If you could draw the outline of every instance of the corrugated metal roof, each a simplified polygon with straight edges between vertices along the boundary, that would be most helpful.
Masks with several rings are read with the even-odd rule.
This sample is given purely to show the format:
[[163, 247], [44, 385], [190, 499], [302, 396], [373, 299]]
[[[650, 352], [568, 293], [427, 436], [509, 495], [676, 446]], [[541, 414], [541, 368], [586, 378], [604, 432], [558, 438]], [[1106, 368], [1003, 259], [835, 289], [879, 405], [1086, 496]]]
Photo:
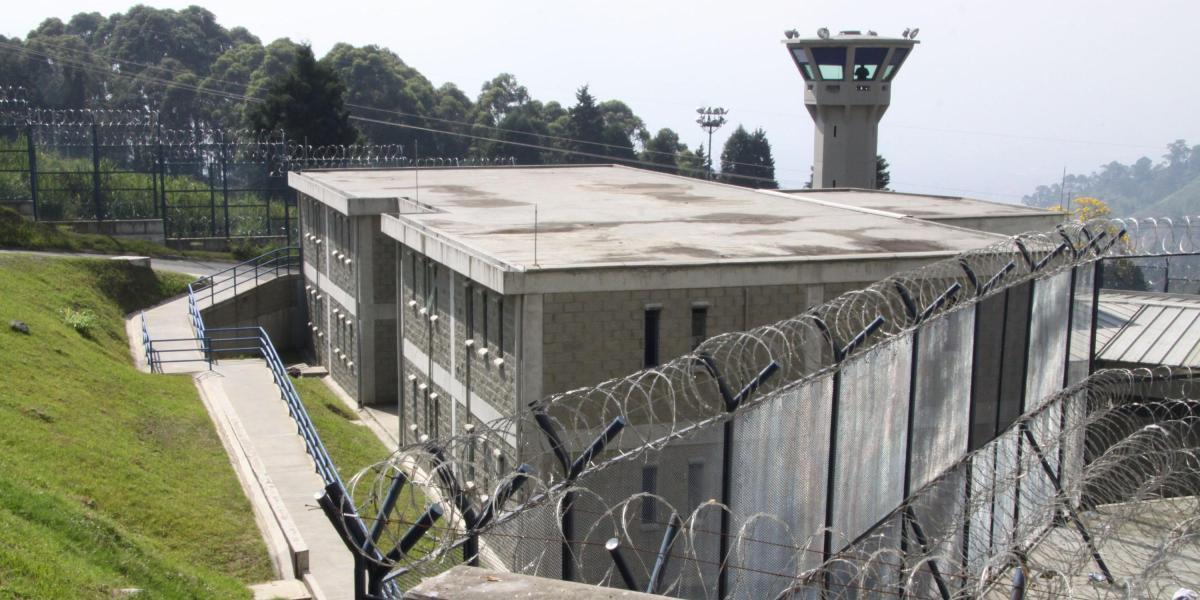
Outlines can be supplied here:
[[1098, 361], [1127, 364], [1200, 367], [1200, 297], [1187, 295], [1144, 292], [1103, 291], [1100, 296], [1097, 326]]

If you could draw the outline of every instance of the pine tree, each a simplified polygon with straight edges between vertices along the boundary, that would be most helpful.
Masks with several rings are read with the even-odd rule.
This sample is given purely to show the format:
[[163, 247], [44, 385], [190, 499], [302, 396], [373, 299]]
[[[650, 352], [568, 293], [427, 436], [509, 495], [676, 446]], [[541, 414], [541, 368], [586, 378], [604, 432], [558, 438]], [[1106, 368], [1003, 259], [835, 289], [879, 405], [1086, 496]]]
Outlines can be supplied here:
[[[577, 104], [569, 109], [566, 131], [566, 137], [571, 138], [566, 143], [566, 149], [578, 152], [593, 154], [601, 154], [604, 146], [599, 146], [594, 143], [604, 143], [605, 136], [603, 116], [593, 96], [589, 93], [588, 86], [584, 84], [576, 93]], [[598, 159], [583, 155], [575, 154], [566, 154], [564, 161], [570, 163], [596, 163]], [[582, 142], [594, 142], [591, 144]]]
[[345, 88], [338, 76], [328, 67], [317, 62], [310, 47], [304, 44], [297, 48], [295, 64], [283, 75], [269, 83], [265, 101], [250, 108], [247, 117], [250, 127], [263, 130], [283, 130], [290, 140], [315, 146], [355, 143], [359, 138], [359, 133], [352, 124], [344, 102]]
[[721, 180], [730, 183], [747, 187], [777, 189], [779, 184], [774, 180], [774, 163], [769, 142], [761, 127], [750, 134], [740, 125], [727, 140], [721, 155]]
[[889, 190], [890, 178], [890, 165], [886, 159], [881, 155], [876, 155], [876, 177], [875, 188], [879, 190]]

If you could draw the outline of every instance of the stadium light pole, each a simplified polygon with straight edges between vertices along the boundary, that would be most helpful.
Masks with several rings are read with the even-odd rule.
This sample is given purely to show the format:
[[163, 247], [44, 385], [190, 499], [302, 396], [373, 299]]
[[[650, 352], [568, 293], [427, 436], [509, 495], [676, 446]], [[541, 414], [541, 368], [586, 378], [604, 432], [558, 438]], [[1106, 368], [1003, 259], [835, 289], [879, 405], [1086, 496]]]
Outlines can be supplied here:
[[710, 178], [713, 174], [712, 165], [712, 136], [714, 131], [724, 125], [727, 121], [725, 117], [730, 111], [721, 107], [699, 107], [696, 112], [700, 115], [696, 121], [708, 134], [708, 150], [707, 165]]

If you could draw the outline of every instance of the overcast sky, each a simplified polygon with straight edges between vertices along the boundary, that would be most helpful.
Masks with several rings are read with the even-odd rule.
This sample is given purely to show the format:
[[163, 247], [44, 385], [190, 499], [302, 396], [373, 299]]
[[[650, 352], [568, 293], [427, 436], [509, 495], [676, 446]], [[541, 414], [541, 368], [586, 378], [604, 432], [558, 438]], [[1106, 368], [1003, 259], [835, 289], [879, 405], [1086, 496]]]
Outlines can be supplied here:
[[[1111, 160], [1130, 162], [1144, 155], [1159, 161], [1167, 143], [1179, 137], [1200, 145], [1200, 80], [1195, 69], [1200, 0], [1007, 0], [1003, 2], [923, 0], [919, 2], [823, 0], [776, 2], [535, 1], [373, 2], [259, 2], [210, 0], [202, 2], [225, 27], [244, 26], [267, 42], [281, 36], [310, 42], [319, 56], [338, 42], [387, 46], [438, 85], [449, 80], [474, 97], [483, 81], [510, 71], [540, 100], [573, 104], [575, 88], [587, 82], [598, 99], [624, 99], [652, 130], [671, 126], [691, 146], [705, 137], [694, 121], [696, 106], [715, 105], [730, 108], [732, 125], [717, 133], [715, 148], [736, 125], [765, 128], [774, 150], [777, 177], [784, 186], [800, 186], [807, 180], [813, 152], [813, 125], [803, 106], [802, 81], [781, 43], [784, 29], [795, 28], [809, 36], [819, 28], [868, 30], [895, 36], [911, 25], [920, 27], [920, 44], [893, 85], [892, 104], [880, 125], [880, 152], [892, 163], [892, 187], [896, 190], [971, 196], [1014, 202], [1040, 184], [1058, 181], [1064, 166], [1071, 172], [1088, 172]], [[10, 3], [0, 28], [2, 34], [22, 37], [47, 16], [66, 18], [79, 11], [121, 12], [131, 4], [112, 0], [57, 0], [52, 3]], [[153, 6], [178, 8], [199, 2], [155, 1]]]

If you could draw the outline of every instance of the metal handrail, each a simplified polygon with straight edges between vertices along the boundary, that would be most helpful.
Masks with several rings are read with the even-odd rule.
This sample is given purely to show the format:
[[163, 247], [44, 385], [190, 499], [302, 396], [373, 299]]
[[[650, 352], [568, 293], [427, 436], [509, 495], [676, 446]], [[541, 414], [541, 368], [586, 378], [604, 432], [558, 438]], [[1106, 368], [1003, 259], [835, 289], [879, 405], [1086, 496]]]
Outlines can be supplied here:
[[[306, 450], [313, 459], [318, 473], [322, 478], [325, 485], [336, 483], [344, 487], [342, 480], [315, 428], [267, 332], [260, 326], [245, 327], [208, 328], [205, 342], [209, 353], [236, 353], [257, 352], [266, 362], [271, 371], [275, 383], [280, 390], [280, 394], [298, 428], [298, 432], [305, 441]], [[220, 342], [245, 342], [254, 341], [253, 345], [238, 345], [234, 347], [219, 347]], [[251, 332], [255, 335], [222, 335], [240, 333]]]
[[202, 277], [189, 284], [189, 303], [194, 305], [197, 298], [203, 295], [196, 293], [206, 290], [210, 304], [215, 303], [218, 294], [231, 290], [236, 296], [239, 283], [249, 283], [252, 279], [257, 286], [261, 277], [268, 274], [276, 276], [287, 274], [299, 269], [301, 262], [301, 248], [289, 246], [267, 252], [207, 276]]

